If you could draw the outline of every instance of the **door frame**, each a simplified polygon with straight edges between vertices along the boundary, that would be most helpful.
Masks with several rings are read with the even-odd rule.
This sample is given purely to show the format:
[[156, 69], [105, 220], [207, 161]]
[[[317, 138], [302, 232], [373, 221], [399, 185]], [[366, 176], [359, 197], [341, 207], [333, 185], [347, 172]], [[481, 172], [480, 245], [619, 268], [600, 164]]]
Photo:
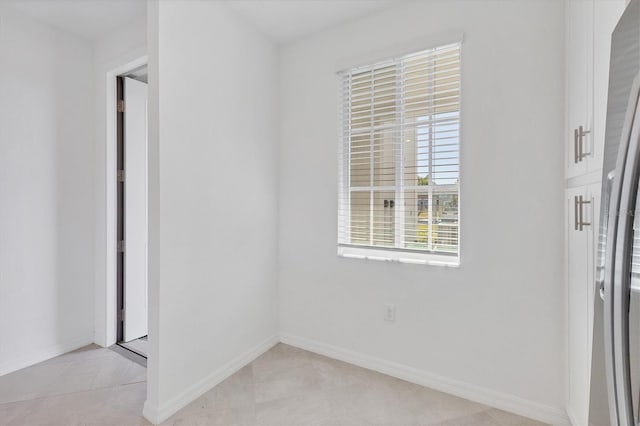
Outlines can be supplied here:
[[117, 77], [130, 72], [148, 63], [148, 56], [144, 54], [127, 61], [122, 62], [105, 73], [106, 107], [105, 111], [106, 115], [105, 141], [106, 145], [105, 167], [106, 205], [106, 233], [105, 244], [106, 262], [105, 291], [106, 299], [104, 315], [106, 326], [104, 340], [104, 347], [114, 345], [118, 340], [118, 317], [117, 313], [119, 308], [118, 299], [118, 268], [117, 264], [118, 252], [118, 235], [117, 230], [118, 226], [117, 179], [117, 145], [118, 141], [117, 122]]
[[[132, 306], [129, 297], [133, 297], [132, 291], [135, 292], [137, 286], [127, 281], [136, 270], [147, 273], [147, 262], [140, 264], [143, 260], [135, 257], [137, 238], [131, 233], [135, 228], [129, 228], [130, 222], [135, 224], [137, 211], [140, 207], [129, 191], [136, 190], [125, 183], [125, 174], [130, 184], [135, 182], [138, 171], [134, 170], [127, 171], [127, 164], [135, 159], [137, 143], [129, 146], [127, 139], [131, 134], [129, 129], [146, 129], [146, 116], [142, 118], [145, 127], [138, 127], [135, 116], [130, 115], [136, 113], [136, 101], [134, 92], [144, 86], [146, 95], [147, 82], [136, 77], [136, 73], [125, 73], [116, 77], [116, 95], [117, 106], [116, 113], [117, 121], [116, 128], [117, 146], [116, 165], [117, 181], [116, 185], [117, 223], [116, 231], [117, 243], [116, 263], [117, 267], [116, 281], [117, 285], [116, 309], [116, 342], [127, 349], [137, 352], [124, 344], [136, 339], [131, 335], [135, 328], [136, 312], [139, 316], [138, 306]], [[144, 169], [145, 180], [144, 185], [145, 198], [148, 173], [146, 163]], [[145, 164], [147, 161], [147, 144], [145, 139]], [[144, 302], [145, 312], [148, 304], [146, 296]], [[145, 325], [144, 333], [142, 337], [146, 338], [147, 330]], [[146, 71], [149, 65], [145, 64], [142, 69]], [[148, 231], [148, 221], [145, 219], [145, 226]], [[144, 210], [147, 215], [147, 206], [145, 202]], [[129, 303], [129, 311], [125, 303]], [[144, 353], [138, 354], [146, 358]], [[148, 238], [147, 231], [143, 234]]]
[[124, 110], [118, 107], [120, 102], [124, 102], [124, 76], [119, 74], [116, 78], [116, 139], [117, 137], [116, 149], [116, 257], [116, 343], [122, 342], [124, 338], [124, 309], [125, 263], [125, 256], [123, 248], [118, 243], [124, 240], [125, 226], [125, 189], [124, 182], [119, 175], [119, 171], [124, 169], [124, 157], [125, 153], [124, 136]]

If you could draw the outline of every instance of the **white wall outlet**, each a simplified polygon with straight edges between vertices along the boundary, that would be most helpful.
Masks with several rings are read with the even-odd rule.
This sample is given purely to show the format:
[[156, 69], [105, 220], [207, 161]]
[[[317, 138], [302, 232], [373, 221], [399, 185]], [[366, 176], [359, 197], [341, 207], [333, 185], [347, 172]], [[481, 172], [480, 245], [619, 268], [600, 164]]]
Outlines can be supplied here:
[[392, 304], [385, 304], [384, 308], [385, 306], [384, 320], [390, 322], [395, 322], [396, 314], [396, 306]]

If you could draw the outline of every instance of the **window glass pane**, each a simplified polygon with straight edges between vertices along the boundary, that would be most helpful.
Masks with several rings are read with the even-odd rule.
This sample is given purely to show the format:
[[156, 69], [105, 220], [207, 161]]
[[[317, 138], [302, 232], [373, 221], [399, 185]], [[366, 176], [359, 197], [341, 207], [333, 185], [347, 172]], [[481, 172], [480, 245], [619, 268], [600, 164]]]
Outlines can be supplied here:
[[431, 149], [431, 142], [433, 133], [430, 125], [425, 124], [421, 124], [412, 129], [415, 133], [416, 143], [416, 147], [414, 152], [416, 167], [416, 180], [414, 184], [420, 186], [425, 186], [431, 183], [432, 160]]
[[433, 207], [434, 227], [433, 232], [434, 236], [433, 249], [437, 251], [457, 253], [459, 229], [458, 216], [458, 191], [447, 191], [433, 194]]
[[433, 59], [421, 57], [417, 57], [404, 61], [403, 110], [406, 125], [414, 123], [418, 117], [423, 117], [432, 113], [434, 91], [432, 78], [433, 74]]
[[355, 135], [351, 137], [350, 156], [350, 170], [351, 186], [354, 187], [371, 186], [371, 139], [369, 134], [365, 134], [363, 135]]
[[373, 245], [380, 246], [394, 247], [395, 241], [395, 212], [396, 208], [395, 203], [395, 192], [383, 191], [375, 191], [374, 196], [373, 217], [374, 221], [373, 232]]
[[402, 183], [406, 186], [413, 186], [418, 184], [418, 158], [417, 154], [418, 150], [417, 143], [417, 133], [415, 128], [405, 129], [403, 140], [403, 158]]
[[369, 244], [370, 240], [370, 191], [353, 191], [351, 194], [351, 244]]
[[372, 123], [374, 127], [385, 126], [389, 126], [394, 124], [396, 117], [397, 78], [396, 75], [396, 65], [377, 69], [373, 73], [372, 101], [373, 109]]
[[395, 153], [394, 134], [391, 129], [377, 131], [374, 135], [374, 167], [373, 186], [396, 186], [396, 158]]
[[457, 184], [459, 177], [459, 112], [450, 112], [434, 115], [435, 119], [432, 126], [433, 138], [433, 151], [432, 172], [433, 184]]
[[459, 111], [459, 105], [460, 83], [459, 75], [460, 65], [460, 57], [458, 52], [453, 52], [447, 51], [435, 56], [434, 63], [434, 85], [438, 95], [434, 97], [434, 114]]
[[458, 241], [458, 194], [457, 189], [443, 191], [435, 190], [405, 191], [405, 205], [404, 248], [456, 253]]
[[[425, 250], [429, 249], [430, 236], [429, 207], [429, 193], [421, 189], [421, 191], [406, 191], [404, 196], [405, 198], [405, 211], [404, 248], [413, 249], [420, 249]], [[431, 241], [433, 241], [433, 235], [431, 235]]]
[[351, 113], [350, 120], [351, 127], [350, 129], [352, 133], [356, 133], [371, 126], [372, 104], [372, 72], [361, 72], [363, 73], [354, 74], [351, 79], [350, 109]]

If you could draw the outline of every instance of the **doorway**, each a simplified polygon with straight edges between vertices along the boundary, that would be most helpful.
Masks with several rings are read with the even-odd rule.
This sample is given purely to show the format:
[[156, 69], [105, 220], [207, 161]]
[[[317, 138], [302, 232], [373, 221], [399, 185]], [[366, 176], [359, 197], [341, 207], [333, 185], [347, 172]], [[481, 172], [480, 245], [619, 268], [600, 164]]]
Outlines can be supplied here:
[[147, 274], [148, 242], [148, 153], [147, 126], [147, 67], [145, 65], [127, 73], [116, 77], [117, 100], [117, 154], [116, 158], [117, 200], [117, 344], [122, 347], [143, 357], [147, 357], [148, 278]]

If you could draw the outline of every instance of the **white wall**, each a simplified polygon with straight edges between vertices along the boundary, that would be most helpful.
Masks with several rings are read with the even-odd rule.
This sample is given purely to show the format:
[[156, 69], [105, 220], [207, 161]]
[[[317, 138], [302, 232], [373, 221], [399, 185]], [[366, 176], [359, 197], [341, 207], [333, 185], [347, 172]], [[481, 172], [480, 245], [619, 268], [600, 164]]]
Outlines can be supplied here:
[[151, 354], [148, 365], [149, 391], [144, 413], [152, 421], [162, 420], [206, 391], [276, 341], [277, 321], [276, 255], [277, 249], [277, 80], [277, 49], [241, 21], [221, 2], [163, 1], [149, 4], [149, 220], [150, 224], [149, 273], [149, 338]]
[[[564, 416], [564, 349], [562, 156], [563, 106], [563, 21], [562, 1], [438, 1], [407, 4], [283, 47], [280, 62], [280, 204], [279, 247], [280, 325], [286, 341], [308, 347], [345, 349], [413, 369], [437, 385], [453, 384], [450, 390], [547, 420]], [[338, 258], [336, 254], [338, 91], [335, 64], [393, 46], [423, 40], [426, 46], [440, 34], [463, 30], [461, 178], [461, 265], [458, 269]], [[384, 303], [397, 305], [396, 323], [383, 322]]]
[[93, 340], [94, 238], [93, 160], [94, 156], [93, 68], [91, 46], [86, 42], [23, 16], [0, 3], [0, 313], [0, 375], [46, 359], [89, 343]]
[[103, 346], [108, 346], [116, 343], [116, 319], [115, 315], [116, 297], [116, 186], [115, 172], [116, 168], [116, 115], [113, 108], [107, 111], [108, 93], [112, 98], [112, 105], [115, 98], [115, 76], [129, 70], [128, 67], [146, 63], [146, 16], [142, 15], [125, 24], [116, 31], [94, 42], [95, 100], [95, 220], [95, 342]]

